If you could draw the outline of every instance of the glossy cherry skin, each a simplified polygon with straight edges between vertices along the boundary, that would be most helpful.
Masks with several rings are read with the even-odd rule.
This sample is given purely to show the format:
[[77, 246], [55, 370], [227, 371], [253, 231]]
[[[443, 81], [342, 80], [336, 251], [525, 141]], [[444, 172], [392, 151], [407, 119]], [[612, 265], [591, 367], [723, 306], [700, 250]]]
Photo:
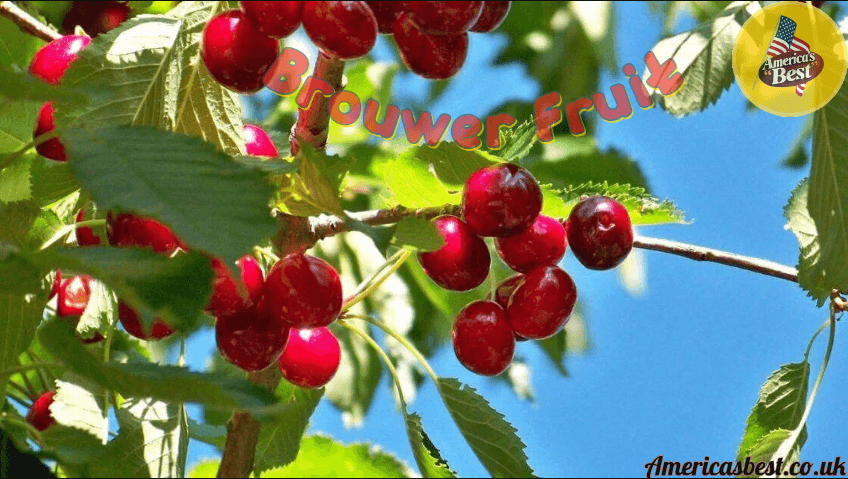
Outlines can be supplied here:
[[285, 347], [289, 337], [289, 328], [281, 325], [270, 317], [264, 300], [249, 307], [236, 312], [218, 317], [215, 324], [216, 342], [220, 354], [230, 363], [246, 371], [257, 371], [265, 369], [276, 361]]
[[569, 215], [567, 233], [568, 241], [575, 256], [585, 267], [595, 270], [604, 270], [613, 268], [622, 262], [632, 249], [634, 234], [629, 214], [625, 207], [614, 199], [602, 196], [595, 196], [583, 200], [577, 204]]
[[[78, 245], [83, 247], [101, 245], [102, 240], [98, 235], [94, 234], [92, 227], [88, 226], [76, 227], [76, 237]], [[76, 217], [76, 222], [80, 222], [85, 220], [85, 210], [81, 208]]]
[[303, 8], [303, 26], [310, 39], [327, 55], [343, 60], [352, 60], [366, 55], [373, 47], [376, 41], [378, 24], [375, 15], [364, 1], [307, 1]]
[[49, 409], [55, 399], [56, 391], [47, 391], [38, 397], [33, 403], [27, 415], [26, 419], [33, 427], [39, 431], [43, 431], [56, 423]]
[[511, 163], [505, 163], [479, 169], [471, 175], [465, 183], [462, 203], [465, 220], [478, 235], [501, 237], [517, 234], [533, 225], [541, 210], [543, 197], [541, 189], [535, 179], [526, 169]]
[[372, 11], [377, 21], [379, 34], [392, 34], [392, 26], [398, 15], [404, 10], [405, 2], [401, 1], [366, 1], [366, 3]]
[[249, 124], [243, 124], [243, 133], [245, 141], [246, 151], [248, 155], [258, 157], [270, 157], [274, 158], [279, 157], [279, 152], [268, 134], [261, 128], [255, 125]]
[[30, 64], [29, 69], [30, 74], [50, 84], [58, 84], [70, 65], [77, 57], [80, 51], [90, 44], [91, 38], [86, 36], [74, 35], [66, 35], [49, 43], [38, 50]]
[[70, 9], [65, 15], [62, 22], [62, 28], [64, 32], [69, 33], [73, 32], [76, 25], [80, 25], [88, 35], [94, 37], [113, 29], [118, 26], [127, 19], [130, 9], [126, 2], [112, 1], [73, 1]]
[[401, 13], [393, 25], [392, 31], [402, 60], [409, 70], [424, 78], [440, 80], [448, 79], [457, 73], [463, 66], [468, 53], [468, 33], [448, 34], [432, 34], [427, 32], [415, 23], [408, 13]]
[[333, 377], [339, 368], [341, 357], [341, 348], [338, 340], [332, 332], [325, 327], [310, 329], [290, 329], [288, 343], [277, 361], [280, 370], [284, 378], [291, 383], [304, 388], [319, 388], [327, 384]]
[[254, 93], [263, 87], [263, 76], [274, 62], [279, 54], [279, 45], [278, 41], [259, 32], [251, 20], [241, 10], [228, 10], [215, 15], [204, 28], [201, 39], [200, 56], [212, 77], [223, 86], [239, 93]]
[[[38, 115], [33, 135], [33, 139], [37, 137], [55, 130], [55, 123], [53, 102], [50, 101], [43, 104]], [[36, 151], [43, 157], [56, 161], [63, 162], [67, 161], [67, 155], [64, 146], [58, 138], [53, 138], [36, 145]]]
[[405, 3], [408, 10], [417, 24], [423, 29], [431, 33], [464, 33], [477, 22], [481, 15], [484, 2], [480, 1], [410, 1]]
[[524, 273], [537, 266], [546, 265], [554, 265], [564, 256], [566, 248], [566, 236], [564, 227], [557, 220], [540, 214], [531, 226], [525, 230], [511, 236], [499, 238], [495, 242], [497, 252], [506, 264], [515, 271]]
[[149, 333], [144, 331], [137, 313], [131, 307], [121, 300], [119, 300], [118, 307], [118, 315], [121, 323], [127, 333], [141, 340], [160, 340], [168, 337], [175, 333], [176, 331], [160, 319], [155, 318]]
[[455, 216], [444, 215], [433, 220], [440, 235], [444, 240], [444, 245], [437, 251], [419, 253], [419, 261], [427, 275], [443, 288], [455, 291], [466, 291], [474, 288], [483, 283], [488, 275], [491, 261], [490, 255], [485, 241], [474, 233], [465, 223]]
[[474, 25], [469, 29], [473, 32], [482, 33], [490, 32], [498, 28], [503, 21], [507, 16], [511, 7], [511, 1], [485, 1], [482, 14]]
[[468, 369], [480, 375], [493, 376], [500, 374], [506, 370], [513, 358], [515, 347], [515, 339], [504, 309], [494, 301], [475, 301], [466, 306], [458, 315], [453, 325], [452, 334], [454, 350], [459, 361]]
[[174, 253], [178, 248], [183, 246], [178, 237], [166, 226], [153, 219], [142, 217], [129, 213], [122, 213], [115, 215], [110, 211], [107, 215], [107, 237], [110, 245], [121, 247], [133, 247], [131, 246], [150, 248], [155, 252], [170, 255]]
[[511, 297], [507, 311], [507, 318], [515, 333], [529, 339], [544, 339], [557, 333], [566, 323], [574, 307], [577, 297], [576, 287], [570, 276], [563, 270], [555, 266], [540, 266], [530, 271], [524, 275], [524, 282], [516, 288]]
[[82, 315], [88, 303], [91, 293], [91, 277], [83, 275], [77, 275], [64, 280], [58, 290], [57, 315], [63, 318], [74, 317], [78, 317]]
[[304, 254], [289, 254], [273, 265], [265, 281], [264, 294], [271, 316], [284, 325], [294, 328], [314, 328], [330, 325], [340, 313], [343, 300], [341, 280], [336, 270], [324, 260]]
[[[514, 292], [524, 281], [524, 274], [516, 274], [502, 281], [495, 289], [494, 294], [490, 294], [487, 298], [493, 300], [505, 310], [508, 308], [509, 302]], [[520, 342], [527, 341], [527, 338], [515, 333], [515, 341]]]
[[241, 1], [241, 8], [247, 16], [253, 23], [261, 34], [275, 38], [284, 38], [295, 32], [301, 23], [303, 1]]
[[[215, 273], [215, 278], [213, 284], [213, 293], [205, 310], [217, 317], [236, 314], [246, 309], [256, 303], [262, 298], [264, 282], [264, 277], [260, 266], [256, 259], [247, 254], [236, 262], [239, 268], [241, 286], [237, 283], [229, 269], [219, 258], [212, 258], [212, 266]], [[242, 292], [247, 295], [243, 296]]]

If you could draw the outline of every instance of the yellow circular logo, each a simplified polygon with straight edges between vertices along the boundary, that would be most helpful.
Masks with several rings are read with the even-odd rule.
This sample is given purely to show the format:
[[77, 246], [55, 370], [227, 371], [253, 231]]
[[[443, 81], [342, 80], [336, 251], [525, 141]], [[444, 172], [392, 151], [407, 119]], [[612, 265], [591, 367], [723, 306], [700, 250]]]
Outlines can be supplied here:
[[737, 84], [750, 101], [758, 107], [772, 114], [787, 117], [799, 116], [814, 112], [829, 102], [841, 87], [848, 67], [848, 52], [842, 35], [834, 21], [826, 14], [808, 2], [780, 2], [763, 8], [756, 13], [743, 25], [734, 45], [732, 62]]

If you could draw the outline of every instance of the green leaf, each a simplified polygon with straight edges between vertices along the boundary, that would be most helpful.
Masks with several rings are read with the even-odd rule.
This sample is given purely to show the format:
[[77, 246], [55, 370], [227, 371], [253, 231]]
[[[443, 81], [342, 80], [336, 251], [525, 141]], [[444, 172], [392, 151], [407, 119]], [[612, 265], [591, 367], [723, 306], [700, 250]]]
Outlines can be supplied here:
[[[657, 89], [652, 88], [646, 84], [651, 75], [647, 68], [641, 77], [646, 88], [663, 108], [673, 115], [681, 116], [701, 111], [715, 103], [724, 91], [728, 89], [734, 80], [732, 64], [732, 49], [742, 26], [752, 14], [760, 9], [759, 2], [733, 2], [716, 18], [694, 29], [660, 41], [652, 49], [660, 66], [669, 59], [675, 60], [678, 72], [683, 75], [684, 84], [675, 94], [665, 97]], [[747, 85], [740, 88], [751, 88]]]
[[104, 445], [108, 439], [108, 404], [106, 400], [106, 392], [98, 385], [83, 377], [71, 373], [64, 375], [62, 379], [56, 381], [56, 395], [50, 409], [51, 414], [58, 424], [84, 431], [96, 438]]
[[[159, 219], [173, 229], [174, 233], [191, 246], [219, 257], [227, 264], [233, 263], [253, 247], [274, 234], [276, 226], [268, 211], [272, 190], [261, 173], [238, 164], [209, 144], [197, 139], [148, 128], [126, 127], [105, 127], [94, 131], [70, 130], [63, 136], [75, 175], [101, 209], [124, 209]], [[186, 187], [186, 178], [191, 178], [191, 188]]]
[[198, 56], [202, 29], [212, 16], [227, 7], [226, 2], [191, 2], [182, 4], [166, 15], [140, 15], [128, 20], [115, 29], [98, 36], [80, 53], [63, 78], [63, 86], [83, 88], [91, 93], [88, 106], [81, 108], [57, 102], [56, 122], [59, 128], [77, 125], [93, 128], [117, 125], [145, 125], [203, 139], [230, 155], [244, 154], [242, 114], [238, 94], [223, 87], [212, 78]]
[[212, 425], [204, 423], [199, 423], [188, 417], [188, 429], [190, 438], [214, 446], [220, 450], [224, 449], [227, 432], [226, 428], [223, 426]]
[[633, 225], [648, 225], [685, 222], [683, 214], [670, 200], [661, 201], [653, 197], [643, 188], [626, 185], [610, 184], [606, 182], [600, 183], [594, 183], [591, 182], [561, 190], [559, 194], [565, 202], [569, 211], [580, 201], [582, 197], [598, 195], [603, 195], [611, 197], [622, 203], [628, 209]]
[[[323, 389], [305, 389], [291, 384], [286, 381], [281, 381], [276, 392], [285, 410], [274, 418], [273, 422], [266, 423], [261, 429], [256, 450], [256, 457], [254, 467], [256, 474], [275, 468], [286, 466], [299, 457], [299, 451], [301, 447], [301, 439], [309, 423], [309, 419], [317, 406], [323, 394]], [[335, 464], [331, 462], [322, 462], [326, 464]]]
[[[21, 353], [25, 351], [35, 336], [37, 327], [41, 320], [41, 315], [47, 298], [42, 295], [23, 295], [8, 293], [0, 293], [0, 339], [0, 370], [4, 370], [18, 365]], [[8, 377], [0, 377], [0, 385], [4, 385]]]
[[[372, 348], [357, 336], [354, 336], [347, 328], [333, 328], [333, 332], [339, 340], [341, 348], [341, 364], [335, 376], [325, 387], [325, 394], [334, 406], [343, 412], [342, 416], [344, 423], [350, 426], [361, 425], [372, 403], [382, 375], [382, 362]], [[360, 320], [348, 320], [361, 329], [371, 331], [367, 324]]]
[[807, 115], [802, 126], [799, 130], [791, 147], [781, 163], [782, 166], [794, 169], [800, 169], [807, 165], [809, 159], [804, 146], [808, 140], [812, 139], [814, 120], [815, 115]]
[[514, 128], [501, 128], [499, 132], [499, 137], [501, 148], [497, 150], [490, 150], [487, 148], [488, 153], [505, 161], [517, 161], [527, 156], [532, 148], [538, 140], [535, 122], [531, 119]]
[[[792, 363], [783, 365], [771, 375], [762, 387], [757, 401], [747, 421], [746, 429], [737, 454], [737, 460], [743, 460], [747, 456], [766, 454], [763, 444], [773, 444], [774, 435], [766, 443], [762, 442], [775, 431], [791, 431], [797, 427], [803, 415], [806, 403], [810, 369], [808, 361], [800, 363]], [[806, 427], [800, 436], [797, 446], [799, 450], [806, 438]], [[771, 452], [778, 451], [776, 446]]]
[[[754, 463], [771, 461], [773, 456], [788, 439], [792, 436], [791, 431], [784, 429], [775, 429], [762, 436], [744, 457], [750, 457], [750, 461]], [[800, 447], [796, 446], [784, 462], [785, 465], [797, 460]], [[771, 477], [776, 477], [784, 473], [782, 471], [773, 471], [770, 475], [768, 469], [764, 472]], [[771, 469], [775, 469], [776, 465], [771, 465]], [[753, 475], [748, 477], [759, 477]]]
[[412, 208], [420, 208], [450, 204], [459, 204], [461, 200], [460, 194], [451, 194], [444, 184], [432, 173], [428, 169], [428, 165], [415, 159], [411, 150], [386, 162], [377, 163], [371, 166], [375, 174], [393, 194], [393, 202]]
[[37, 156], [33, 151], [22, 155], [0, 171], [0, 202], [7, 203], [30, 200], [32, 197], [32, 187], [31, 168]]
[[844, 84], [835, 97], [822, 108], [815, 113], [812, 161], [808, 201], [809, 213], [816, 226], [820, 248], [820, 254], [817, 267], [829, 287], [848, 292], [848, 220], [848, 150], [848, 126], [843, 119], [848, 109], [848, 88]]
[[42, 210], [35, 204], [31, 202], [16, 202], [6, 205], [0, 204], [0, 240], [7, 243], [23, 249], [31, 248], [33, 246], [30, 240], [30, 231]]
[[439, 378], [438, 387], [447, 408], [469, 445], [488, 472], [494, 477], [533, 477], [533, 471], [528, 464], [527, 457], [524, 451], [525, 447], [513, 426], [505, 420], [504, 416], [492, 408], [486, 399], [477, 393], [474, 389], [451, 378]]
[[808, 208], [809, 179], [803, 179], [793, 191], [787, 204], [784, 208], [784, 215], [788, 221], [787, 226], [793, 233], [799, 241], [800, 250], [798, 264], [798, 284], [815, 300], [820, 308], [829, 299], [832, 288], [827, 272], [822, 262], [819, 240], [815, 223], [810, 215]]
[[36, 159], [31, 172], [33, 180], [32, 191], [32, 195], [37, 204], [43, 207], [49, 206], [55, 203], [80, 189], [80, 185], [77, 181], [68, 163], [60, 163], [39, 157]]
[[39, 103], [61, 99], [71, 104], [77, 104], [81, 106], [86, 103], [86, 94], [78, 89], [61, 87], [47, 83], [25, 71], [15, 68], [8, 64], [0, 63], [0, 98], [4, 97], [9, 101], [18, 101], [25, 100]]
[[564, 188], [571, 185], [577, 185], [589, 182], [599, 183], [605, 181], [611, 184], [628, 184], [632, 186], [648, 189], [648, 183], [638, 164], [623, 153], [613, 149], [604, 152], [596, 151], [590, 153], [576, 154], [569, 152], [563, 157], [550, 161], [545, 161], [534, 164], [530, 168], [535, 178], [541, 183], [550, 183], [555, 188]]
[[90, 338], [94, 336], [95, 332], [105, 333], [116, 318], [117, 304], [117, 296], [101, 282], [93, 279], [90, 283], [91, 291], [88, 302], [84, 310], [76, 327], [77, 334], [84, 338]]
[[25, 32], [19, 26], [3, 16], [0, 20], [0, 64], [7, 65], [15, 64], [22, 69], [27, 68], [34, 54], [47, 42]]
[[462, 149], [454, 143], [444, 143], [435, 149], [425, 146], [421, 146], [411, 149], [408, 153], [413, 155], [414, 159], [426, 165], [431, 165], [436, 177], [452, 191], [460, 191], [471, 174], [484, 167], [491, 166], [502, 161], [501, 159], [488, 153], [477, 150], [471, 151]]
[[560, 374], [565, 377], [570, 376], [564, 365], [564, 361], [567, 351], [567, 334], [564, 329], [549, 338], [533, 342], [545, 353], [545, 355]]
[[408, 217], [397, 223], [397, 228], [395, 232], [395, 243], [401, 246], [410, 246], [425, 251], [436, 251], [444, 245], [444, 241], [434, 224], [430, 221], [420, 218]]
[[95, 436], [79, 429], [56, 424], [45, 430], [42, 434], [45, 452], [59, 460], [65, 469], [70, 467], [71, 476], [82, 477], [88, 477], [84, 472], [92, 462], [103, 450], [103, 443]]
[[424, 430], [422, 425], [421, 418], [416, 412], [405, 416], [405, 422], [408, 436], [416, 462], [423, 477], [428, 478], [451, 478], [456, 477], [456, 473], [452, 471], [447, 463], [442, 457], [439, 451]]

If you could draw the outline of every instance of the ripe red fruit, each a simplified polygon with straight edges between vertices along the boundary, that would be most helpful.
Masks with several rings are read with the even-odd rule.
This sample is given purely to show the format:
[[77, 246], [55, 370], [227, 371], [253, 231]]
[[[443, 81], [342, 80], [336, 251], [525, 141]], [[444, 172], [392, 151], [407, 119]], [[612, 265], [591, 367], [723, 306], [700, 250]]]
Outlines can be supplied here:
[[408, 10], [417, 24], [423, 29], [431, 33], [464, 33], [481, 17], [484, 1], [434, 1], [425, 2], [413, 1], [405, 3]]
[[506, 370], [513, 358], [515, 347], [515, 339], [504, 309], [494, 301], [475, 301], [466, 306], [458, 315], [452, 330], [452, 334], [454, 350], [459, 361], [468, 369], [480, 375], [492, 376], [500, 374]]
[[58, 294], [61, 284], [63, 280], [62, 270], [57, 270], [53, 281], [51, 290], [49, 294], [48, 301]]
[[56, 423], [49, 409], [55, 399], [56, 391], [48, 391], [39, 396], [33, 403], [27, 415], [26, 419], [33, 427], [39, 431], [43, 431]]
[[77, 25], [81, 26], [87, 34], [93, 37], [113, 29], [126, 20], [129, 14], [130, 9], [126, 2], [110, 1], [73, 1], [70, 9], [65, 15], [62, 22], [62, 28], [65, 33], [72, 33]]
[[279, 156], [279, 152], [268, 134], [261, 128], [255, 125], [249, 124], [243, 124], [243, 133], [245, 141], [247, 155], [261, 157], [271, 157], [275, 158]]
[[[88, 226], [76, 227], [76, 237], [78, 245], [83, 247], [86, 246], [93, 246], [100, 245], [102, 241], [100, 237], [94, 233], [92, 227]], [[76, 217], [76, 222], [84, 221], [85, 217], [85, 210], [81, 208]]]
[[404, 10], [404, 2], [398, 1], [366, 1], [366, 3], [372, 11], [377, 21], [379, 34], [392, 34], [392, 26], [397, 17]]
[[217, 347], [222, 357], [234, 365], [246, 371], [256, 371], [263, 370], [275, 362], [282, 352], [289, 338], [289, 328], [282, 326], [270, 317], [264, 300], [250, 307], [217, 318], [215, 325]]
[[[35, 129], [33, 135], [34, 138], [53, 131], [55, 128], [54, 111], [53, 102], [50, 101], [43, 104], [38, 115]], [[64, 146], [58, 138], [53, 138], [36, 145], [36, 150], [41, 156], [55, 161], [64, 162], [68, 160]]]
[[557, 333], [566, 323], [574, 307], [577, 297], [576, 287], [571, 278], [566, 272], [555, 266], [539, 266], [524, 275], [524, 282], [516, 288], [511, 297], [507, 311], [507, 318], [515, 333], [529, 339], [544, 339]]
[[519, 233], [533, 225], [541, 210], [543, 197], [539, 186], [535, 179], [526, 169], [511, 163], [505, 163], [479, 169], [471, 175], [465, 183], [462, 202], [465, 221], [478, 235], [504, 237]]
[[288, 343], [278, 361], [278, 366], [284, 378], [291, 383], [304, 388], [319, 388], [327, 384], [333, 377], [338, 369], [341, 358], [341, 351], [339, 341], [331, 331], [325, 327], [310, 329], [290, 329]]
[[547, 216], [539, 215], [533, 224], [527, 229], [514, 235], [496, 239], [496, 249], [500, 256], [509, 267], [518, 272], [526, 272], [537, 266], [544, 265], [555, 265], [564, 255], [566, 248], [565, 228], [556, 220]]
[[[492, 299], [505, 310], [508, 308], [509, 302], [513, 293], [524, 281], [524, 274], [516, 274], [503, 281], [496, 287], [493, 295], [490, 294], [486, 299]], [[515, 333], [515, 340], [519, 342], [527, 341], [527, 338]]]
[[364, 1], [310, 1], [305, 3], [302, 17], [304, 29], [312, 42], [328, 55], [343, 60], [352, 60], [366, 55], [373, 47], [376, 41], [378, 24], [374, 14]]
[[69, 66], [77, 57], [79, 52], [91, 43], [91, 38], [86, 36], [74, 35], [66, 35], [51, 42], [39, 49], [29, 66], [29, 72], [34, 76], [50, 84], [58, 84]]
[[57, 315], [62, 318], [73, 317], [78, 317], [82, 315], [88, 303], [91, 293], [91, 289], [90, 282], [92, 278], [84, 275], [77, 275], [64, 280], [58, 290], [57, 311]]
[[160, 340], [168, 337], [175, 333], [176, 331], [160, 319], [155, 318], [149, 333], [144, 331], [137, 313], [129, 306], [121, 300], [119, 300], [118, 307], [118, 312], [119, 320], [127, 333], [139, 339], [146, 340]]
[[279, 44], [277, 40], [261, 34], [251, 20], [241, 10], [228, 10], [214, 16], [204, 28], [201, 41], [200, 55], [211, 76], [220, 84], [234, 91], [242, 93], [253, 93], [263, 88], [263, 76], [279, 55]]
[[466, 291], [474, 288], [483, 283], [488, 275], [491, 261], [487, 245], [484, 240], [475, 234], [467, 225], [455, 216], [444, 215], [433, 220], [440, 235], [446, 243], [437, 251], [419, 253], [419, 261], [427, 275], [443, 288], [455, 291]]
[[243, 296], [239, 285], [233, 277], [228, 267], [218, 258], [212, 258], [212, 266], [215, 273], [212, 296], [205, 310], [217, 317], [239, 313], [257, 302], [262, 298], [264, 281], [264, 277], [260, 266], [256, 259], [249, 255], [245, 255], [236, 262], [241, 272], [240, 278], [242, 291], [248, 296]]
[[152, 248], [155, 252], [169, 255], [174, 253], [178, 247], [183, 247], [179, 239], [168, 227], [153, 219], [141, 217], [128, 213], [114, 214], [110, 211], [107, 215], [107, 237], [110, 244], [114, 246], [124, 247], [133, 246]]
[[631, 221], [626, 208], [614, 199], [602, 196], [595, 196], [583, 200], [577, 204], [569, 215], [567, 233], [568, 241], [575, 256], [585, 267], [596, 270], [604, 270], [612, 268], [621, 263], [631, 251], [634, 237]]
[[402, 60], [409, 70], [424, 78], [442, 80], [450, 78], [461, 69], [467, 56], [468, 48], [468, 33], [442, 34], [434, 34], [428, 33], [415, 23], [408, 13], [401, 13], [393, 25], [392, 30]]
[[511, 1], [485, 1], [482, 14], [470, 30], [474, 32], [483, 33], [490, 32], [494, 30], [501, 24], [508, 14], [511, 7]]
[[303, 2], [299, 1], [241, 1], [241, 8], [260, 33], [269, 37], [280, 38], [286, 37], [293, 33], [300, 26], [302, 14]]
[[335, 320], [341, 311], [342, 301], [342, 285], [337, 271], [326, 261], [312, 256], [300, 254], [289, 254], [273, 265], [266, 279], [263, 291], [272, 317], [282, 324], [294, 328], [313, 328], [327, 326]]

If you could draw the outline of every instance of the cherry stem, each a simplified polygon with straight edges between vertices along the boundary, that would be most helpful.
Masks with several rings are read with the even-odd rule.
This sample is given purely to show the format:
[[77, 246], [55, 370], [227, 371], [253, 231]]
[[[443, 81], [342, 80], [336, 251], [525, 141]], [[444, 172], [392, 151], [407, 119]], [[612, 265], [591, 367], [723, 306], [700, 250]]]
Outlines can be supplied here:
[[343, 314], [353, 306], [371, 295], [381, 284], [395, 273], [404, 263], [411, 253], [409, 250], [403, 249], [397, 253], [385, 263], [392, 265], [387, 271], [382, 267], [370, 278], [365, 283], [366, 287], [356, 294], [343, 305], [341, 312]]
[[[49, 381], [45, 373], [45, 368], [36, 368], [36, 372], [39, 378], [39, 380], [44, 390], [48, 390], [51, 389], [51, 384], [55, 384], [53, 381]], [[30, 348], [26, 353], [30, 358], [31, 362], [36, 363], [43, 363], [40, 357], [35, 354]]]
[[36, 19], [14, 4], [10, 1], [0, 2], [0, 15], [4, 16], [20, 27], [25, 32], [38, 38], [48, 42], [61, 38], [62, 35]]
[[[359, 336], [374, 349], [388, 367], [397, 390], [402, 409], [403, 409], [404, 415], [408, 415], [407, 410], [407, 404], [404, 397], [401, 384], [396, 369], [388, 356], [382, 348], [366, 333], [360, 329], [346, 321], [342, 320], [338, 322], [346, 328]], [[366, 319], [354, 315], [350, 315], [349, 318], [362, 319]]]

